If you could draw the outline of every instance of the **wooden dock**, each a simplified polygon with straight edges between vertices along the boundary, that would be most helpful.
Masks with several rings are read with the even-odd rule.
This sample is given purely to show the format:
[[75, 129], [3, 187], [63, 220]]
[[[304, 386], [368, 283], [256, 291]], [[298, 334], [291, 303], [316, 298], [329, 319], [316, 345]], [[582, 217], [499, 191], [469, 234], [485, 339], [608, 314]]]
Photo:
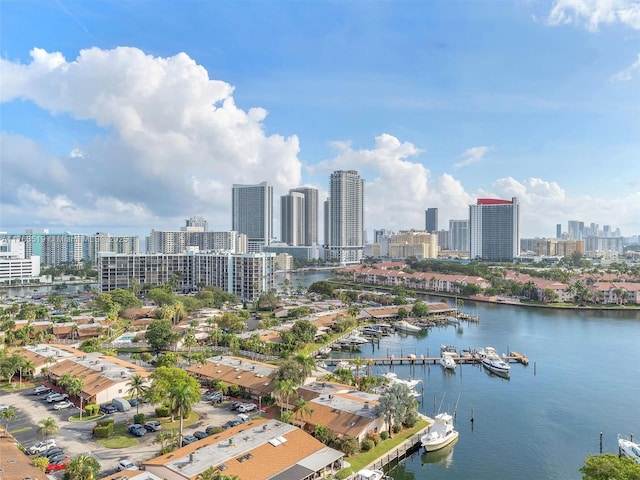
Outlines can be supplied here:
[[[426, 357], [422, 355], [418, 356], [410, 355], [412, 356], [395, 357], [392, 355], [388, 357], [368, 358], [363, 357], [345, 358], [326, 358], [322, 360], [327, 366], [335, 366], [340, 362], [359, 363], [363, 366], [382, 366], [405, 365], [420, 365], [437, 364], [441, 357]], [[525, 366], [529, 364], [528, 358], [524, 355], [517, 352], [511, 351], [509, 355], [501, 357], [510, 363], [519, 363]], [[480, 364], [483, 358], [477, 357], [463, 357], [457, 356], [453, 357], [458, 364]]]

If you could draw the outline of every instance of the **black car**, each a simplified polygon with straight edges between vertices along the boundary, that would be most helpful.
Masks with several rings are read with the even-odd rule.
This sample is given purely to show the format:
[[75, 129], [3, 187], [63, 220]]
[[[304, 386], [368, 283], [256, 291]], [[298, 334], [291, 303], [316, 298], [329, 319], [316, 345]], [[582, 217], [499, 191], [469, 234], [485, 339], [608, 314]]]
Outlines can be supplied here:
[[236, 410], [239, 406], [243, 404], [245, 402], [239, 401], [233, 401], [230, 406], [231, 410]]
[[242, 424], [240, 423], [243, 423], [238, 420], [232, 420], [228, 421], [224, 424], [221, 426], [225, 429], [226, 429]]
[[205, 433], [210, 436], [214, 434], [217, 430], [220, 427], [213, 426], [209, 426], [205, 428]]
[[185, 446], [193, 443], [199, 440], [194, 436], [192, 435], [186, 435], [183, 437], [182, 444], [184, 446]]
[[62, 453], [62, 449], [58, 447], [51, 447], [38, 455], [38, 457], [48, 457], [55, 454]]
[[47, 388], [48, 389], [41, 390], [34, 394], [37, 396], [41, 396], [40, 397], [44, 395], [45, 397], [49, 395], [52, 391], [51, 389]]
[[111, 414], [117, 412], [117, 408], [114, 405], [110, 404], [102, 404], [100, 408], [100, 412], [102, 412], [104, 414]]
[[193, 433], [193, 436], [200, 440], [208, 437], [209, 435], [203, 431], [197, 431]]
[[60, 454], [53, 455], [52, 457], [49, 457], [49, 464], [56, 464], [63, 461], [67, 458], [68, 458], [66, 454], [62, 453], [58, 453]]

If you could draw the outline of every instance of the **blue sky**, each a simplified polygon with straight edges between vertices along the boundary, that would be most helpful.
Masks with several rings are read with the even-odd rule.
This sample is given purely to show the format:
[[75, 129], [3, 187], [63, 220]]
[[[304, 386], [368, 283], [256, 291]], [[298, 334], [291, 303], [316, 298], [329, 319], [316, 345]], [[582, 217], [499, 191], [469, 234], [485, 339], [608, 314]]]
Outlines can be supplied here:
[[[640, 235], [640, 4], [637, 0], [475, 1], [123, 1], [8, 0], [0, 3], [0, 116], [1, 125], [0, 230], [18, 232], [30, 227], [90, 234], [99, 231], [146, 235], [152, 229], [178, 229], [192, 214], [206, 217], [212, 229], [230, 229], [231, 184], [268, 181], [274, 184], [276, 213], [280, 195], [299, 185], [316, 185], [325, 197], [330, 171], [355, 168], [365, 179], [366, 228], [424, 229], [424, 209], [439, 207], [440, 228], [448, 229], [448, 220], [468, 217], [468, 206], [479, 197], [521, 198], [522, 237], [555, 236], [555, 224], [575, 220], [619, 227], [624, 235]], [[278, 213], [274, 231], [279, 235]]]

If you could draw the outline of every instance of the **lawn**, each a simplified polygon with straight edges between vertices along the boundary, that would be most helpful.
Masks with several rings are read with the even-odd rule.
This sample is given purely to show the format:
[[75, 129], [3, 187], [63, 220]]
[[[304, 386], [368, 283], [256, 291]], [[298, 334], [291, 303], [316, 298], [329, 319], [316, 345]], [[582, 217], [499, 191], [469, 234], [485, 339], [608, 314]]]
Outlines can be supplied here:
[[4, 382], [0, 383], [0, 389], [8, 392], [12, 392], [18, 390], [23, 390], [35, 387], [35, 384], [28, 381], [23, 380], [20, 388], [20, 381]]
[[67, 419], [71, 422], [84, 422], [88, 421], [95, 420], [102, 417], [103, 415], [104, 414], [100, 413], [92, 416], [86, 415], [88, 414], [83, 414], [82, 418], [80, 418], [79, 414], [74, 415], [70, 417]]
[[[157, 420], [161, 422], [164, 429], [175, 429], [179, 428], [180, 423], [178, 417], [171, 423], [169, 418], [157, 418], [150, 416], [145, 418], [145, 422], [151, 420]], [[183, 428], [186, 428], [198, 422], [200, 418], [198, 414], [192, 411], [188, 417], [183, 420]]]
[[393, 451], [400, 444], [414, 435], [419, 431], [427, 426], [428, 422], [426, 420], [420, 419], [412, 429], [406, 429], [394, 435], [389, 439], [380, 442], [372, 449], [366, 452], [361, 452], [353, 456], [346, 459], [350, 465], [349, 469], [354, 473], [364, 468], [389, 452]]
[[127, 432], [127, 425], [122, 423], [116, 423], [114, 426], [114, 432], [112, 437], [105, 439], [98, 439], [97, 442], [104, 447], [113, 449], [124, 448], [134, 446], [139, 444], [139, 440]]

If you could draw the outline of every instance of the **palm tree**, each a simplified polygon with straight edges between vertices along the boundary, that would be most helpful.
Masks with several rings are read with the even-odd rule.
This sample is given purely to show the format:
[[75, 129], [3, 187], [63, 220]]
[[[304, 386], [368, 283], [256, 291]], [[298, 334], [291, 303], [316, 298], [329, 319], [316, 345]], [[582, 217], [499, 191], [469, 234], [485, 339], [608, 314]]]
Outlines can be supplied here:
[[153, 442], [161, 445], [161, 454], [167, 453], [177, 447], [179, 439], [177, 430], [171, 429], [173, 430], [163, 430], [159, 432]]
[[183, 433], [183, 419], [191, 413], [193, 405], [200, 400], [200, 391], [195, 389], [191, 383], [184, 383], [169, 388], [169, 403], [172, 413], [179, 415], [179, 437], [182, 441]]
[[188, 349], [187, 355], [189, 364], [191, 364], [191, 354], [192, 348], [196, 347], [198, 344], [197, 340], [194, 333], [193, 329], [189, 329], [189, 330], [184, 337], [183, 341], [183, 345]]
[[66, 472], [70, 480], [93, 480], [97, 479], [101, 468], [97, 460], [88, 454], [80, 454], [71, 459], [66, 468]]
[[4, 419], [5, 421], [5, 430], [8, 434], [9, 429], [8, 428], [9, 422], [16, 417], [16, 413], [14, 409], [13, 408], [9, 408], [7, 409], [6, 409], [0, 413], [0, 418]]
[[[141, 398], [145, 396], [147, 391], [146, 379], [138, 374], [134, 374], [130, 379], [126, 386], [130, 388], [128, 388], [127, 393], [137, 399]], [[139, 414], [139, 400], [136, 406], [136, 414]]]
[[239, 480], [239, 477], [235, 475], [224, 475], [218, 468], [211, 466], [204, 471], [197, 475], [196, 480]]
[[39, 430], [42, 434], [44, 440], [48, 439], [49, 435], [55, 435], [59, 431], [59, 427], [54, 417], [48, 417], [37, 422], [40, 424]]
[[300, 353], [295, 356], [294, 359], [299, 365], [304, 378], [306, 379], [312, 373], [315, 366], [315, 361], [313, 357]]
[[295, 417], [300, 421], [302, 429], [305, 423], [304, 418], [305, 416], [310, 417], [313, 412], [308, 402], [304, 398], [300, 397], [296, 404]]
[[283, 401], [286, 405], [286, 410], [289, 410], [289, 398], [297, 392], [295, 385], [292, 380], [288, 379], [283, 379], [278, 381], [274, 392], [279, 400], [281, 405], [281, 417], [283, 413]]

